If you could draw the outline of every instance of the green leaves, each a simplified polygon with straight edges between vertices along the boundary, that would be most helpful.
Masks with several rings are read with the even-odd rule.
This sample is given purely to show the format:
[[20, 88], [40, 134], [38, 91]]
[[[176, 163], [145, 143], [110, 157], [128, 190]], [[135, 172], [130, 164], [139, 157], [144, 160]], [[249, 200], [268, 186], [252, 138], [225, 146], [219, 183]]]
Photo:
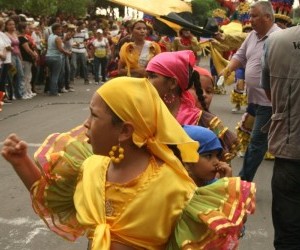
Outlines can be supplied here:
[[207, 18], [212, 16], [212, 11], [215, 9], [220, 7], [220, 6], [217, 1], [213, 0], [193, 0], [192, 3], [192, 9], [193, 15], [198, 26], [204, 26], [205, 22], [207, 19]]
[[96, 1], [90, 0], [0, 0], [0, 9], [15, 10], [19, 10], [36, 16], [40, 15], [44, 15], [48, 16], [57, 14], [58, 12], [63, 13], [69, 16], [83, 17], [86, 15], [89, 4]]

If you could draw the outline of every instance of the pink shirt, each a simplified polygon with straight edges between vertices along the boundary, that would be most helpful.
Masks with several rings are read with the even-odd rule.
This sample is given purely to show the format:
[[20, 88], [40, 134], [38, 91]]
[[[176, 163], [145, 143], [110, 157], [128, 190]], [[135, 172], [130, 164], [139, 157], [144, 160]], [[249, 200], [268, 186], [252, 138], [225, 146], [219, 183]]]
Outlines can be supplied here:
[[263, 52], [264, 41], [272, 32], [276, 31], [281, 30], [275, 23], [271, 28], [264, 37], [259, 39], [256, 31], [250, 32], [246, 39], [241, 46], [238, 51], [234, 54], [233, 58], [239, 61], [245, 68], [245, 81], [247, 85], [247, 89], [248, 103], [252, 103], [257, 104], [264, 106], [271, 106], [271, 103], [267, 97], [264, 90], [260, 87], [261, 73], [262, 70], [261, 59]]

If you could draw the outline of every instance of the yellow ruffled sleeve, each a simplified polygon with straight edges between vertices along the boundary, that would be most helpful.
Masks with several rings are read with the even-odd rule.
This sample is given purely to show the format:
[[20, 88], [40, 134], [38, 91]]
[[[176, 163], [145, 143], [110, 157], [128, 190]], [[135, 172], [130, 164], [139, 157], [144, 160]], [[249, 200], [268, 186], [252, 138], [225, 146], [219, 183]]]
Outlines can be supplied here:
[[238, 177], [223, 178], [210, 185], [198, 188], [193, 197], [183, 211], [181, 217], [178, 221], [168, 246], [167, 250], [187, 249], [192, 250], [207, 249], [218, 249], [223, 250], [232, 249], [236, 249], [238, 245], [238, 239], [244, 223], [245, 215], [254, 213], [255, 207], [255, 184], [249, 182], [243, 181]]
[[85, 131], [84, 127], [80, 126], [67, 133], [58, 134], [58, 133], [50, 135], [35, 153], [35, 160], [42, 173], [42, 178], [32, 186], [31, 191], [32, 204], [35, 211], [46, 223], [50, 230], [67, 239], [73, 241], [78, 237], [84, 234], [85, 228], [78, 223], [73, 198], [77, 182], [81, 177], [82, 165], [85, 159], [92, 155], [92, 151], [90, 145], [86, 142]]

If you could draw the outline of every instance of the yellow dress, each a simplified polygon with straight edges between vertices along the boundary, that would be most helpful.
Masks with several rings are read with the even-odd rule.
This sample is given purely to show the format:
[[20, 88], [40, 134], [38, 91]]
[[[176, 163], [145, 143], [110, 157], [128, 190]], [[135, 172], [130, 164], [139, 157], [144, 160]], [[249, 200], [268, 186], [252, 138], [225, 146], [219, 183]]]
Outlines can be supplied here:
[[183, 246], [197, 245], [189, 249], [205, 249], [210, 239], [214, 239], [214, 243], [226, 240], [232, 241], [237, 245], [237, 238], [244, 214], [254, 212], [254, 184], [241, 181], [239, 178], [225, 178], [209, 186], [198, 188], [188, 176], [165, 163], [159, 166], [153, 156], [147, 168], [141, 175], [125, 184], [117, 184], [106, 181], [106, 174], [110, 161], [108, 157], [93, 155], [84, 135], [84, 127], [79, 127], [67, 133], [50, 135], [36, 153], [35, 158], [43, 173], [43, 177], [33, 185], [31, 190], [33, 206], [36, 212], [46, 223], [50, 229], [61, 236], [73, 241], [84, 234], [92, 240], [92, 250], [109, 250], [111, 241], [119, 242], [137, 249], [179, 249]]
[[120, 61], [123, 62], [126, 66], [127, 72], [127, 76], [131, 76], [131, 69], [145, 68], [147, 64], [153, 57], [161, 52], [160, 46], [155, 42], [145, 41], [145, 44], [143, 49], [141, 53], [135, 48], [135, 46], [134, 42], [125, 43], [121, 48], [120, 51]]

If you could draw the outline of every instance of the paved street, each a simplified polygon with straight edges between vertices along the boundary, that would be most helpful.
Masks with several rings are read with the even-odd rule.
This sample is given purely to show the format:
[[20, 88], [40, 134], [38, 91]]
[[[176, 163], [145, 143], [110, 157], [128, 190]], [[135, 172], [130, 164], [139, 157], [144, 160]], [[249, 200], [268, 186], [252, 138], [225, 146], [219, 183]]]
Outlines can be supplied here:
[[[82, 80], [78, 80], [75, 85], [76, 92], [72, 93], [66, 93], [59, 97], [50, 97], [40, 94], [32, 100], [15, 101], [10, 105], [5, 105], [0, 115], [0, 147], [5, 137], [10, 133], [15, 132], [30, 144], [30, 152], [31, 156], [46, 136], [52, 133], [66, 131], [83, 122], [89, 113], [88, 104], [92, 94], [97, 88], [96, 84], [84, 85]], [[60, 238], [53, 233], [49, 231], [42, 221], [35, 215], [32, 209], [29, 194], [9, 164], [0, 156], [0, 181], [1, 185], [0, 196], [1, 205], [0, 214], [0, 249], [10, 250], [81, 250], [86, 249], [87, 243], [84, 237], [75, 243], [70, 243]], [[267, 250], [272, 249], [273, 231], [271, 220], [271, 196], [270, 185], [273, 163], [269, 161], [264, 161], [259, 169], [255, 179], [257, 186], [257, 206], [255, 214], [249, 217], [246, 226], [246, 234], [240, 242], [240, 249], [247, 250]], [[219, 116], [228, 127], [233, 130], [242, 115], [231, 113], [230, 96], [228, 95], [215, 95], [212, 106], [211, 111]], [[234, 174], [237, 174], [242, 163], [242, 158], [236, 158], [232, 163]], [[231, 87], [229, 87], [227, 93], [230, 91]]]

